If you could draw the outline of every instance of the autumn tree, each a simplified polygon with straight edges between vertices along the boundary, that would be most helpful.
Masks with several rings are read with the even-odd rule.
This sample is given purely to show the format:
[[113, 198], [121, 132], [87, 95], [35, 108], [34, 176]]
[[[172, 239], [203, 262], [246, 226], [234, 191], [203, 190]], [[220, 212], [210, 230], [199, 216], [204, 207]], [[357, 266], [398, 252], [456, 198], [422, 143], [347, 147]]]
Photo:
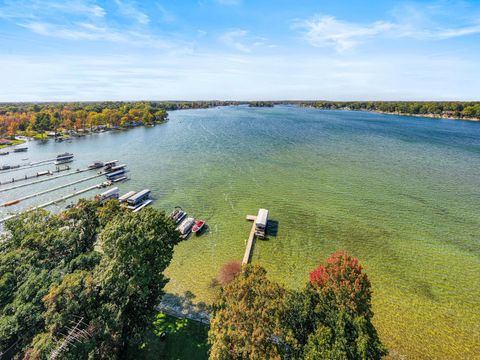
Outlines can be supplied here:
[[317, 359], [380, 359], [386, 352], [371, 321], [373, 316], [371, 305], [371, 285], [358, 260], [350, 256], [346, 252], [338, 251], [331, 255], [324, 264], [319, 265], [315, 270], [310, 273], [310, 281], [302, 292], [294, 292], [287, 297], [285, 331], [288, 335], [287, 340], [291, 354], [296, 358]]
[[218, 300], [214, 303], [209, 336], [209, 341], [211, 345], [210, 359], [220, 360], [225, 359], [281, 359], [281, 348], [279, 344], [281, 337], [281, 331], [279, 315], [282, 307], [285, 290], [279, 285], [267, 279], [266, 272], [262, 267], [247, 265], [242, 270], [234, 279], [222, 288]]

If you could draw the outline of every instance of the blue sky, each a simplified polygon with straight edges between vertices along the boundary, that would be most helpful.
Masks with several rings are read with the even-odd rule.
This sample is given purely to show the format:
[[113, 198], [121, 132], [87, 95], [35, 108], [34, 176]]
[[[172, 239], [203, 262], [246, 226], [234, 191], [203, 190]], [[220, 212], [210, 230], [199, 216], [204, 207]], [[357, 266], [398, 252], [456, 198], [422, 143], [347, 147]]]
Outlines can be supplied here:
[[274, 0], [168, 0], [154, 1], [114, 0], [110, 1], [92, 0], [59, 1], [55, 0], [0, 0], [0, 101], [137, 100], [270, 99], [385, 100], [480, 100], [480, 1], [434, 1]]

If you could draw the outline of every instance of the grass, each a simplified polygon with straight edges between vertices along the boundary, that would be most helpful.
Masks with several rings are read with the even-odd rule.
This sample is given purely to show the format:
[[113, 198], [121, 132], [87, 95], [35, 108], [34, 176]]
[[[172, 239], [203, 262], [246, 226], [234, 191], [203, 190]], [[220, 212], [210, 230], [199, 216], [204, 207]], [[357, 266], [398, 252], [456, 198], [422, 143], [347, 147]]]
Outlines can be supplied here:
[[12, 144], [10, 145], [0, 145], [0, 149], [11, 146], [16, 145], [17, 145], [21, 144], [25, 142], [25, 140], [14, 139], [16, 140], [11, 140]]
[[[207, 340], [208, 330], [208, 326], [198, 322], [186, 319], [178, 319], [163, 313], [158, 313], [155, 320], [153, 329], [148, 335], [147, 340], [140, 350], [135, 351], [129, 358], [143, 360], [157, 359], [174, 360], [181, 360], [185, 359], [192, 360], [201, 360], [208, 359], [208, 352], [209, 348]], [[160, 338], [162, 333], [166, 334], [164, 339]]]

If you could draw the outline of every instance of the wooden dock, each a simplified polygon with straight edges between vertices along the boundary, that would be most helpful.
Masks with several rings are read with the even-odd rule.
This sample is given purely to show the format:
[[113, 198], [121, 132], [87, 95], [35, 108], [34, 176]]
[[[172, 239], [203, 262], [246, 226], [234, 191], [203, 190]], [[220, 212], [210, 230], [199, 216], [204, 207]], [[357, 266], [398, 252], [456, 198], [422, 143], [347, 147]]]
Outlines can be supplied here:
[[254, 243], [255, 241], [255, 237], [256, 223], [255, 225], [256, 216], [252, 215], [247, 215], [247, 220], [252, 221], [252, 226], [247, 243], [243, 259], [242, 264], [247, 264], [250, 262]]
[[43, 195], [44, 194], [51, 192], [67, 187], [96, 178], [104, 175], [104, 173], [100, 173], [93, 176], [92, 176], [74, 181], [69, 183], [58, 186], [54, 188], [48, 189], [35, 193], [27, 195], [17, 199], [0, 204], [0, 207], [3, 207], [12, 205], [31, 198]]
[[97, 189], [101, 188], [102, 184], [103, 183], [100, 183], [81, 190], [75, 191], [73, 193], [63, 196], [59, 198], [31, 208], [25, 209], [17, 213], [8, 216], [2, 219], [0, 219], [0, 224], [8, 220], [15, 218], [20, 215], [20, 214], [29, 212], [50, 206], [66, 200], [75, 196]]

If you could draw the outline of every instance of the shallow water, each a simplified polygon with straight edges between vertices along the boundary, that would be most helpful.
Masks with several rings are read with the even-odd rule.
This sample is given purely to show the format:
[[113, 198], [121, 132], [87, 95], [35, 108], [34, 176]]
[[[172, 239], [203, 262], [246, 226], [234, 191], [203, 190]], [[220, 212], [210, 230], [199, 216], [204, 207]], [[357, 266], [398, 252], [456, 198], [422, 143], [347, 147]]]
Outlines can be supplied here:
[[[276, 235], [256, 243], [252, 261], [267, 268], [270, 277], [292, 287], [300, 287], [307, 281], [309, 272], [335, 250], [344, 249], [360, 259], [372, 282], [375, 323], [387, 347], [411, 358], [479, 358], [480, 354], [476, 345], [480, 342], [480, 284], [478, 277], [480, 266], [480, 123], [405, 117], [360, 112], [326, 111], [285, 106], [272, 108], [230, 107], [170, 112], [170, 122], [151, 128], [139, 128], [128, 131], [93, 135], [67, 143], [29, 143], [29, 152], [1, 157], [0, 164], [18, 163], [27, 156], [30, 161], [49, 158], [66, 151], [74, 152], [77, 159], [71, 167], [81, 168], [95, 160], [119, 159], [129, 165], [131, 180], [120, 185], [121, 192], [150, 188], [156, 199], [155, 206], [169, 211], [178, 204], [194, 216], [207, 219], [210, 232], [182, 243], [176, 248], [173, 262], [167, 272], [170, 279], [168, 292], [182, 294], [187, 290], [194, 293], [197, 301], [211, 301], [213, 293], [209, 286], [222, 264], [230, 260], [241, 260], [250, 227], [244, 216], [257, 213], [259, 207], [268, 208], [277, 228]], [[22, 195], [90, 176], [92, 171], [8, 192], [0, 192], [0, 200], [12, 200]], [[9, 211], [44, 202], [102, 181], [95, 179], [23, 202]], [[55, 167], [48, 165], [0, 175], [0, 181]], [[6, 209], [0, 208], [0, 217], [6, 216]]]

